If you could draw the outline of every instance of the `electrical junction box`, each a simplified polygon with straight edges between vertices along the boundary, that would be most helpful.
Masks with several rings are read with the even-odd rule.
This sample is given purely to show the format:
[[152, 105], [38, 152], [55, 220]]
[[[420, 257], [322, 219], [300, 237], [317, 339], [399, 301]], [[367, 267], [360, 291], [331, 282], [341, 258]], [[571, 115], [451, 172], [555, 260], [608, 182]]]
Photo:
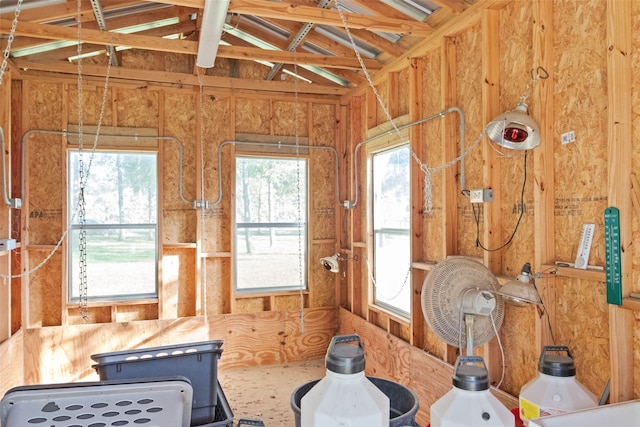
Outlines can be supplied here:
[[474, 190], [470, 190], [470, 203], [480, 203], [489, 202], [493, 201], [493, 193], [492, 189], [478, 189]]
[[16, 248], [16, 240], [14, 239], [0, 239], [0, 251], [7, 251], [12, 250]]

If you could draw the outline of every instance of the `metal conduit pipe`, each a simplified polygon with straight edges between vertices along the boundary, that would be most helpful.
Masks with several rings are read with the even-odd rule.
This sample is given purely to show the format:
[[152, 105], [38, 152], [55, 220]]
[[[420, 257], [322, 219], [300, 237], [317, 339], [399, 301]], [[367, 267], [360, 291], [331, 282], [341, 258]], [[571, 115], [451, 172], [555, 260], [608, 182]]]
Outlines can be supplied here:
[[222, 188], [222, 170], [221, 166], [222, 162], [222, 149], [228, 145], [242, 145], [259, 146], [283, 148], [294, 149], [298, 148], [311, 149], [318, 149], [329, 150], [334, 154], [335, 164], [335, 188], [336, 198], [338, 202], [340, 201], [339, 192], [339, 180], [338, 157], [337, 151], [334, 147], [292, 144], [272, 143], [264, 143], [228, 140], [221, 143], [218, 149], [218, 180], [219, 188], [217, 200], [210, 204], [210, 206], [214, 206], [220, 203], [223, 191]]
[[[103, 137], [116, 138], [122, 138], [149, 139], [163, 141], [173, 141], [178, 145], [179, 155], [179, 197], [185, 204], [193, 205], [194, 202], [191, 202], [185, 199], [183, 195], [182, 170], [183, 148], [181, 143], [177, 138], [168, 136], [125, 135], [99, 134]], [[25, 189], [25, 162], [26, 144], [29, 136], [34, 133], [63, 136], [80, 136], [79, 132], [60, 131], [44, 130], [37, 129], [33, 130], [30, 130], [24, 133], [21, 141], [22, 145], [22, 157], [21, 162], [22, 168], [21, 197], [24, 197]], [[4, 153], [4, 138], [2, 141], [2, 148]], [[82, 133], [88, 135], [96, 135], [91, 133]]]
[[464, 113], [457, 107], [451, 107], [433, 115], [423, 118], [407, 124], [395, 127], [395, 128], [373, 136], [358, 143], [355, 148], [354, 152], [355, 190], [354, 201], [346, 200], [342, 202], [344, 208], [349, 209], [355, 207], [359, 198], [358, 184], [359, 186], [358, 174], [359, 158], [358, 154], [361, 147], [374, 140], [383, 136], [391, 134], [397, 130], [402, 130], [431, 120], [445, 116], [447, 114], [455, 112], [459, 114], [460, 118], [460, 151], [461, 155], [460, 178], [461, 187], [464, 191], [465, 185], [464, 158], [462, 157], [464, 154], [464, 142], [465, 122]]
[[0, 127], [0, 146], [2, 157], [1, 161], [2, 175], [2, 194], [4, 203], [10, 208], [19, 209], [21, 208], [21, 199], [9, 198], [7, 189], [8, 183], [6, 172], [7, 168], [5, 163], [6, 159], [5, 154], [5, 143], [4, 132], [2, 127]]

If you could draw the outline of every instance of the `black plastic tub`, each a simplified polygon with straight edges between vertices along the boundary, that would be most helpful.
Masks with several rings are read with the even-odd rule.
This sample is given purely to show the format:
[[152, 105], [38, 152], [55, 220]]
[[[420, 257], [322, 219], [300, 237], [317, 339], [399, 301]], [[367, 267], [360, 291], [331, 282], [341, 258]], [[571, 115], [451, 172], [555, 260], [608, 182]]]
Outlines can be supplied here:
[[[396, 382], [380, 378], [367, 376], [368, 379], [389, 398], [390, 402], [390, 427], [419, 427], [415, 420], [415, 415], [419, 408], [419, 404], [417, 396], [408, 388]], [[295, 416], [295, 423], [296, 427], [301, 427], [301, 399], [311, 388], [317, 384], [320, 380], [315, 380], [302, 385], [295, 389], [291, 396], [290, 404]]]

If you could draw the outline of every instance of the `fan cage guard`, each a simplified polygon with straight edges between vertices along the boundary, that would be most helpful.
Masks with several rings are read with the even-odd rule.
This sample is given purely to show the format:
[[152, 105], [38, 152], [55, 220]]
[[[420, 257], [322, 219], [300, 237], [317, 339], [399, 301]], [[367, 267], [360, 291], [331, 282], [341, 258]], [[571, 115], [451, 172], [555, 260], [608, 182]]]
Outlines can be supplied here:
[[490, 291], [496, 298], [496, 307], [491, 316], [475, 315], [473, 327], [473, 346], [479, 346], [489, 341], [495, 336], [495, 332], [501, 327], [504, 317], [504, 303], [501, 297], [496, 294], [500, 286], [496, 277], [487, 267], [475, 260], [465, 257], [451, 257], [437, 263], [430, 271], [424, 281], [421, 296], [421, 303], [424, 317], [432, 331], [442, 340], [448, 344], [457, 347], [463, 347], [467, 341], [467, 334], [464, 321], [464, 314], [461, 309], [462, 305], [462, 298], [465, 292], [471, 289]]

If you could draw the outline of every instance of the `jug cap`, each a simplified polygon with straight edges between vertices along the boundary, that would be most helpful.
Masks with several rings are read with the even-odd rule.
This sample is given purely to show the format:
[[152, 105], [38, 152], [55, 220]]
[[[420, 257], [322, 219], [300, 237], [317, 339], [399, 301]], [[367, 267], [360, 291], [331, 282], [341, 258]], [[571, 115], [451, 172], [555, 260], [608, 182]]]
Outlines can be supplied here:
[[[342, 374], [354, 374], [364, 371], [365, 367], [365, 360], [364, 351], [360, 337], [355, 333], [350, 335], [341, 335], [333, 337], [329, 346], [325, 359], [326, 368], [330, 371]], [[359, 345], [345, 344], [349, 342], [357, 342]]]
[[489, 380], [488, 371], [481, 356], [462, 356], [457, 359], [454, 369], [453, 385], [457, 388], [469, 391], [481, 391], [489, 389]]
[[[545, 346], [543, 349], [539, 360], [538, 367], [539, 372], [548, 375], [558, 377], [570, 377], [576, 375], [576, 368], [571, 354], [567, 346]], [[547, 354], [547, 352], [566, 352], [566, 355], [558, 354]]]

